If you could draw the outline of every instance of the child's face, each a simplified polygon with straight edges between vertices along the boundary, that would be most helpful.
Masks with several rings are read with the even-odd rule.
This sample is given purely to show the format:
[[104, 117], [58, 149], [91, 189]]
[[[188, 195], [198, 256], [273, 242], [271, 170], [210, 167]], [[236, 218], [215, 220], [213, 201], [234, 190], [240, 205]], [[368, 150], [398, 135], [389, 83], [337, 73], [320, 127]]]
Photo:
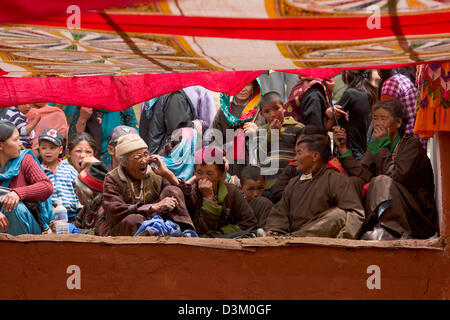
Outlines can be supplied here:
[[62, 152], [63, 151], [63, 147], [62, 146], [58, 146], [51, 142], [46, 140], [43, 140], [39, 141], [39, 153], [45, 164], [53, 164], [58, 161], [59, 156]]
[[32, 106], [32, 104], [24, 104], [22, 105], [18, 105], [17, 107], [18, 109], [21, 113], [26, 114], [31, 110]]
[[270, 124], [272, 121], [276, 119], [280, 121], [280, 123], [283, 123], [284, 119], [284, 109], [279, 100], [275, 101], [273, 101], [268, 103], [261, 106], [262, 110], [262, 116], [265, 118], [266, 122]]
[[245, 196], [248, 202], [250, 202], [254, 200], [254, 199], [263, 195], [265, 190], [265, 180], [262, 176], [260, 178], [256, 180], [250, 179], [246, 179], [245, 182], [241, 188], [241, 189]]
[[86, 140], [83, 140], [78, 143], [72, 150], [70, 150], [69, 156], [71, 160], [72, 164], [79, 173], [82, 169], [82, 163], [81, 163], [84, 158], [90, 157], [94, 157], [94, 150]]

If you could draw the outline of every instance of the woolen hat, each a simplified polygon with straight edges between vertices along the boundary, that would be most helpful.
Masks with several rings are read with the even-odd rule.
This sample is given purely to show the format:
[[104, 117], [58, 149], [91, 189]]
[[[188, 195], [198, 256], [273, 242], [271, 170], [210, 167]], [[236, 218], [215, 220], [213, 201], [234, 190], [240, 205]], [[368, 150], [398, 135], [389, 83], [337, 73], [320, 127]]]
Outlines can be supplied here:
[[106, 175], [108, 171], [104, 164], [101, 162], [94, 162], [88, 167], [81, 171], [78, 175], [78, 179], [91, 189], [99, 192], [103, 192], [103, 183]]
[[148, 149], [148, 147], [144, 140], [138, 135], [134, 134], [126, 134], [128, 135], [121, 136], [118, 140], [115, 151], [115, 156], [119, 157], [125, 154], [141, 149], [145, 148]]

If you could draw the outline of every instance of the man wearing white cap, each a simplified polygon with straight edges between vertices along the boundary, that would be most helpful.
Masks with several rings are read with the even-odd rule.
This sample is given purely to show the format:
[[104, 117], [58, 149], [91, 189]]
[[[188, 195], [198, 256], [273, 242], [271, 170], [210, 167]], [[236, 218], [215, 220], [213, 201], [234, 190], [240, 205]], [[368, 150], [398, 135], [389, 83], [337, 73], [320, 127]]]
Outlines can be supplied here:
[[[105, 178], [103, 191], [104, 197], [103, 207], [111, 224], [109, 235], [114, 236], [133, 236], [143, 222], [157, 215], [161, 216], [165, 220], [171, 220], [179, 225], [182, 231], [188, 229], [195, 230], [193, 223], [186, 208], [184, 195], [179, 186], [179, 181], [173, 173], [168, 169], [158, 155], [150, 155], [147, 145], [139, 135], [133, 134], [128, 134], [120, 137], [115, 148], [115, 154], [119, 161], [119, 166], [109, 172]], [[156, 166], [151, 167], [148, 163], [152, 163]]]

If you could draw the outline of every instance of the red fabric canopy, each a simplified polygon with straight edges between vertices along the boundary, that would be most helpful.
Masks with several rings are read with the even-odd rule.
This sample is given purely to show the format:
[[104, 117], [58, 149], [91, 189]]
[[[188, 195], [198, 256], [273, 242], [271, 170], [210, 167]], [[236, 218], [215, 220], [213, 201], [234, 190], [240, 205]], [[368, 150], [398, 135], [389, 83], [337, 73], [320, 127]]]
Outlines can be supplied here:
[[[421, 0], [392, 2], [356, 0], [340, 3], [334, 1], [280, 0], [231, 0], [117, 1], [111, 0], [89, 1], [76, 1], [81, 11], [79, 29], [68, 29], [68, 23], [74, 16], [65, 10], [73, 3], [66, 1], [43, 1], [37, 5], [35, 1], [9, 1], [0, 2], [0, 22], [16, 23], [0, 25], [0, 101], [1, 106], [38, 102], [53, 102], [112, 110], [121, 110], [137, 103], [192, 85], [199, 85], [214, 91], [235, 94], [247, 83], [269, 69], [291, 72], [316, 77], [331, 77], [348, 68], [386, 68], [450, 60], [450, 1]], [[378, 5], [380, 16], [378, 21], [373, 19], [370, 5]]]

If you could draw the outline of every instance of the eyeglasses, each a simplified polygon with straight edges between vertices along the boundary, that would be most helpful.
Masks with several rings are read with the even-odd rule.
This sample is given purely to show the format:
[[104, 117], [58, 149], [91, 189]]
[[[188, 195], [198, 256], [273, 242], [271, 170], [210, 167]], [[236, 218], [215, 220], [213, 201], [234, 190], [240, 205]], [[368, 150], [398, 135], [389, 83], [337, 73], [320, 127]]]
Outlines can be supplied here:
[[137, 154], [132, 157], [131, 158], [136, 161], [140, 161], [141, 160], [146, 159], [151, 156], [150, 155], [148, 152], [146, 152], [142, 154]]

